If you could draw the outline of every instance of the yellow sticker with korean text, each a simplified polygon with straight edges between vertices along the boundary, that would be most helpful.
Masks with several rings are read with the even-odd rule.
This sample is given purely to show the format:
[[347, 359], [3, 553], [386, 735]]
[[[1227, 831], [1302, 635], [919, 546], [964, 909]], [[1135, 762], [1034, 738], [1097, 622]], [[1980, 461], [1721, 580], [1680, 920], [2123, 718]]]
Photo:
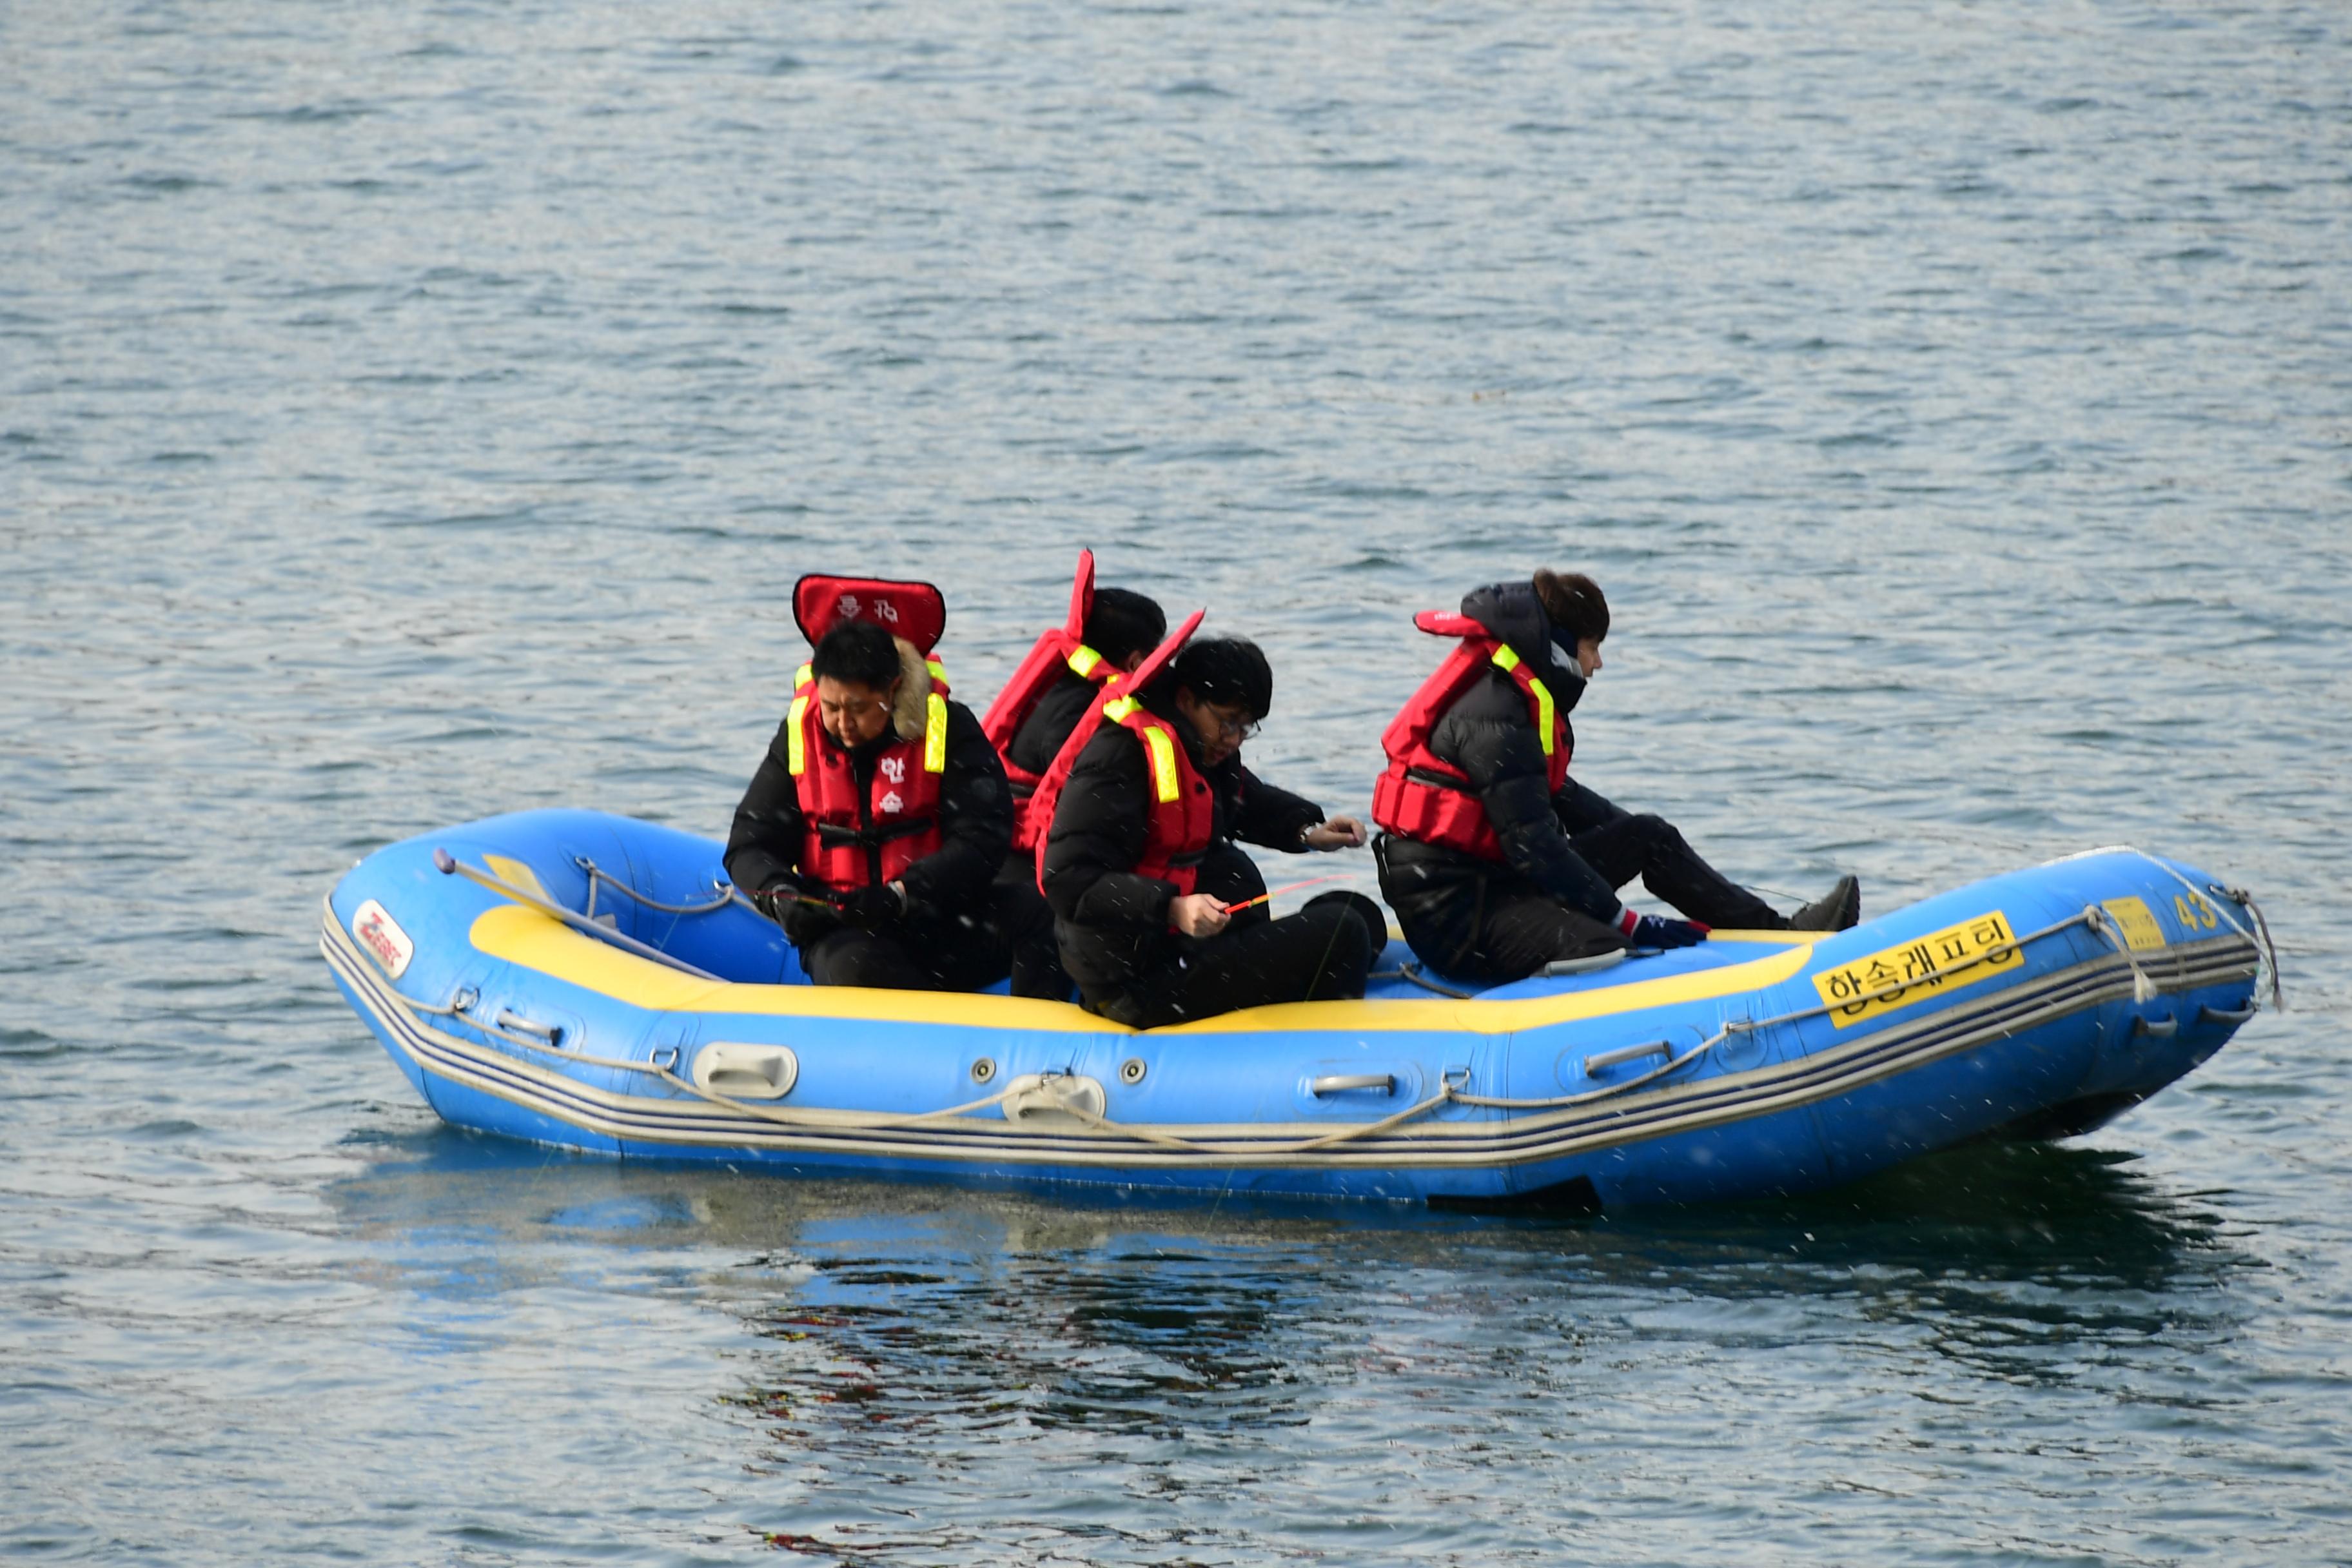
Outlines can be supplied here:
[[2020, 968], [2024, 962], [2004, 912], [1995, 910], [1814, 975], [1815, 986], [1838, 1029], [1967, 986], [1997, 973]]
[[2163, 931], [2147, 904], [2141, 898], [2127, 896], [2105, 901], [2102, 906], [2114, 920], [2123, 934], [2128, 949], [2135, 952], [2151, 952], [2163, 950], [2167, 944]]

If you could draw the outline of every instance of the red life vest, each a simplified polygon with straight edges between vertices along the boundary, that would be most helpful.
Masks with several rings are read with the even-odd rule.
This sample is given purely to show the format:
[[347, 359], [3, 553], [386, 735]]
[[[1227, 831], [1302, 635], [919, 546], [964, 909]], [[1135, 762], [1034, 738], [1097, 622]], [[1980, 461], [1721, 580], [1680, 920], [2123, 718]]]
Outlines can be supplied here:
[[1012, 845], [1017, 852], [1033, 852], [1049, 824], [1030, 809], [1044, 776], [1016, 764], [1009, 750], [1016, 734], [1066, 671], [1108, 687], [1125, 673], [1084, 642], [1084, 627], [1093, 605], [1094, 559], [1090, 551], [1081, 550], [1067, 616], [1063, 626], [1043, 633], [982, 720], [982, 728], [1003, 763], [1016, 806]]
[[810, 574], [794, 584], [794, 619], [813, 645], [844, 619], [867, 619], [911, 644], [923, 655], [929, 679], [923, 734], [912, 741], [895, 739], [880, 752], [866, 790], [857, 787], [848, 752], [823, 730], [811, 666], [799, 667], [788, 725], [788, 770], [793, 778], [805, 828], [798, 868], [803, 875], [841, 892], [896, 879], [914, 862], [940, 850], [939, 803], [947, 752], [947, 685], [942, 664], [930, 653], [943, 629], [946, 605], [938, 589], [929, 584]]
[[1425, 632], [1462, 639], [1384, 731], [1381, 744], [1390, 763], [1375, 786], [1372, 813], [1376, 825], [1393, 834], [1495, 861], [1504, 860], [1503, 850], [1473, 784], [1460, 769], [1429, 751], [1430, 736], [1451, 706], [1491, 668], [1504, 669], [1525, 697], [1546, 757], [1547, 792], [1556, 795], [1566, 781], [1572, 741], [1565, 715], [1529, 663], [1475, 620], [1455, 614], [1431, 610], [1416, 616], [1415, 625]]
[[[1117, 722], [1136, 734], [1142, 746], [1150, 792], [1150, 810], [1144, 849], [1132, 869], [1138, 874], [1169, 881], [1185, 895], [1194, 890], [1200, 860], [1209, 847], [1213, 821], [1213, 799], [1207, 783], [1191, 763], [1187, 747], [1167, 721], [1108, 686], [1089, 707], [1040, 784], [1031, 804], [1036, 815], [1035, 854], [1041, 891], [1048, 832], [1058, 800], [1080, 753], [1105, 721]], [[1195, 611], [1129, 678], [1137, 690], [1149, 682], [1196, 629], [1205, 612]]]
[[930, 683], [923, 733], [913, 741], [894, 739], [880, 753], [866, 790], [857, 788], [849, 752], [823, 729], [810, 666], [799, 668], [788, 728], [788, 770], [793, 776], [805, 829], [798, 870], [840, 892], [897, 879], [911, 863], [940, 849], [939, 803], [947, 752], [947, 682], [938, 659], [926, 658]]

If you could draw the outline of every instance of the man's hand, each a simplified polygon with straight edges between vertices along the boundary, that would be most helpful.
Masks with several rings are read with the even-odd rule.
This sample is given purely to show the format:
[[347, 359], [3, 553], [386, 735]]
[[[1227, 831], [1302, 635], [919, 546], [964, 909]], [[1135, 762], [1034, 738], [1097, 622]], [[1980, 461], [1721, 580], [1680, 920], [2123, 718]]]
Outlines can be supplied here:
[[1230, 922], [1230, 916], [1223, 902], [1207, 894], [1182, 894], [1171, 900], [1169, 908], [1169, 921], [1181, 934], [1196, 938], [1212, 936], [1223, 931]]
[[905, 911], [905, 900], [897, 884], [871, 884], [855, 890], [836, 900], [841, 919], [855, 929], [869, 932], [877, 931], [897, 921]]
[[803, 892], [794, 882], [778, 881], [754, 899], [782, 927], [788, 941], [803, 948], [838, 930], [841, 922], [837, 909], [829, 901]]
[[1309, 850], [1327, 852], [1341, 848], [1359, 847], [1367, 842], [1367, 830], [1360, 821], [1350, 816], [1341, 816], [1308, 827], [1302, 836], [1302, 844]]

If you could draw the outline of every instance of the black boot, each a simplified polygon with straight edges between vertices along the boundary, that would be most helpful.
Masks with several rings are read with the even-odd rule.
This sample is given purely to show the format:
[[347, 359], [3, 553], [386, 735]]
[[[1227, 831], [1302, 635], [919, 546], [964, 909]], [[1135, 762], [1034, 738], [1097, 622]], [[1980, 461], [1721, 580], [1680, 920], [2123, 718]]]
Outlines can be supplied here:
[[1801, 909], [1790, 918], [1790, 930], [1813, 931], [1831, 931], [1846, 930], [1855, 925], [1860, 918], [1859, 883], [1855, 877], [1849, 875], [1840, 878], [1828, 894]]

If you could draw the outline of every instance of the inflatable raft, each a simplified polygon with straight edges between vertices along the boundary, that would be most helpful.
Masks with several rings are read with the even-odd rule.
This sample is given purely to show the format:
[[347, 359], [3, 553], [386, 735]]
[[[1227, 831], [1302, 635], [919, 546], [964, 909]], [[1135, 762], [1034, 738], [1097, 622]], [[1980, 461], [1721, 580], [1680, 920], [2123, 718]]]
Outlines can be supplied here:
[[2062, 1138], [2098, 1126], [2210, 1058], [2252, 1014], [2266, 934], [2250, 898], [2189, 867], [2130, 849], [2099, 851], [1997, 877], [1832, 934], [1720, 932], [1705, 945], [1471, 992], [1416, 969], [1402, 942], [1390, 943], [1363, 1001], [1281, 1005], [1139, 1033], [1060, 1003], [982, 995], [821, 989], [808, 984], [782, 934], [726, 884], [718, 843], [594, 812], [541, 811], [480, 821], [391, 846], [364, 859], [329, 896], [320, 942], [339, 985], [435, 1111], [459, 1127], [624, 1158], [712, 1161], [805, 1175], [859, 1174], [1585, 1210], [1742, 1198], [1821, 1188], [1975, 1138]]

